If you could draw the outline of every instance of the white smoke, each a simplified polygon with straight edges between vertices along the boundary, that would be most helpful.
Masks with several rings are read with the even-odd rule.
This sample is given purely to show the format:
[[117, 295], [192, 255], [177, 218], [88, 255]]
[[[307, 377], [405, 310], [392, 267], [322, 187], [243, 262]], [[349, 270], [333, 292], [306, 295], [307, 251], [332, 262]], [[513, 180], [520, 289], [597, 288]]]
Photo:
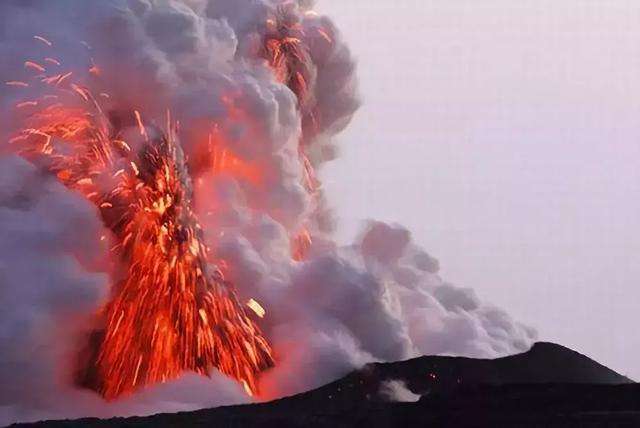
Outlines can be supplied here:
[[[266, 320], [268, 334], [273, 340], [279, 364], [263, 377], [268, 391], [290, 394], [320, 385], [345, 373], [352, 368], [371, 361], [394, 361], [426, 354], [437, 354], [489, 358], [526, 351], [535, 337], [533, 330], [512, 320], [504, 311], [481, 303], [473, 291], [446, 283], [438, 276], [438, 262], [412, 243], [408, 230], [373, 221], [360, 241], [351, 247], [328, 249], [305, 263], [280, 266], [247, 242], [231, 244], [225, 249], [236, 267], [230, 276], [243, 292], [250, 290], [251, 295], [264, 302], [269, 311]], [[273, 237], [274, 246], [284, 239]], [[261, 246], [273, 252], [273, 247]]]
[[[139, 109], [145, 117], [160, 123], [168, 108], [181, 124], [181, 141], [188, 155], [196, 156], [214, 121], [239, 159], [261, 166], [260, 181], [199, 174], [195, 200], [211, 250], [228, 263], [228, 278], [235, 284], [242, 299], [256, 298], [268, 312], [261, 326], [274, 347], [277, 366], [263, 375], [260, 385], [268, 398], [304, 391], [336, 378], [368, 362], [400, 360], [423, 354], [440, 354], [494, 357], [525, 351], [536, 336], [532, 330], [512, 320], [505, 312], [481, 303], [473, 291], [446, 283], [438, 275], [438, 262], [412, 242], [410, 233], [401, 227], [374, 222], [351, 247], [339, 247], [331, 240], [332, 218], [322, 193], [312, 196], [303, 186], [304, 173], [297, 149], [304, 127], [294, 93], [275, 80], [270, 69], [254, 53], [260, 25], [278, 4], [290, 3], [293, 17], [301, 21], [313, 64], [311, 89], [319, 127], [306, 145], [311, 162], [318, 167], [336, 156], [331, 137], [345, 127], [358, 107], [353, 60], [338, 31], [328, 19], [308, 12], [313, 2], [273, 0], [3, 0], [0, 4], [0, 66], [0, 81], [17, 80], [24, 74], [23, 61], [53, 55], [96, 93], [108, 92], [105, 111]], [[0, 313], [0, 424], [47, 418], [126, 415], [185, 410], [248, 401], [238, 384], [214, 372], [211, 379], [188, 375], [176, 382], [154, 386], [121, 401], [105, 403], [93, 393], [75, 388], [71, 381], [73, 353], [109, 291], [108, 246], [100, 238], [109, 234], [101, 226], [97, 211], [83, 199], [15, 156], [0, 157], [0, 307], [7, 309]], [[20, 124], [10, 107], [30, 91], [0, 87], [0, 136], [5, 141]], [[292, 262], [290, 240], [305, 225], [315, 238], [307, 260]], [[325, 44], [314, 30], [322, 25], [334, 41]], [[42, 35], [55, 43], [53, 48], [34, 42], [33, 35]], [[232, 114], [229, 103], [241, 109], [251, 120]], [[101, 69], [99, 78], [87, 72], [93, 63]], [[11, 151], [3, 144], [0, 153]]]
[[390, 380], [382, 383], [380, 387], [379, 394], [385, 400], [393, 402], [417, 402], [421, 396], [412, 392], [407, 386], [405, 382], [400, 380]]

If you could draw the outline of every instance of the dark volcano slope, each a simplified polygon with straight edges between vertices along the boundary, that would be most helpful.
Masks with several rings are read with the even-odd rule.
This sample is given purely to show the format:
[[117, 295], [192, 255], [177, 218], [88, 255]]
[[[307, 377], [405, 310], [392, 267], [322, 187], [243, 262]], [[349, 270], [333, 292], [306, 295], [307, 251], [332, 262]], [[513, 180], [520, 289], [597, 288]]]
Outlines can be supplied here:
[[[159, 415], [143, 418], [46, 422], [21, 426], [28, 427], [228, 427], [386, 427], [415, 425], [444, 426], [519, 426], [640, 426], [640, 385], [634, 384], [627, 378], [570, 349], [550, 343], [538, 343], [529, 351], [518, 355], [492, 360], [427, 356], [401, 362], [371, 364], [336, 381], [312, 391], [268, 403], [211, 409], [188, 413]], [[380, 392], [382, 384], [392, 380], [404, 381], [411, 391], [422, 396], [418, 403], [389, 403]]]
[[540, 342], [524, 353], [492, 360], [454, 357], [426, 356], [400, 362], [370, 364], [342, 379], [315, 390], [291, 398], [307, 401], [311, 398], [320, 398], [332, 394], [332, 402], [344, 395], [348, 402], [354, 398], [354, 394], [361, 399], [376, 397], [382, 382], [390, 380], [403, 380], [414, 393], [422, 395], [434, 392], [445, 392], [463, 385], [544, 384], [554, 383], [579, 384], [627, 384], [633, 381], [579, 353], [565, 347], [556, 344]]

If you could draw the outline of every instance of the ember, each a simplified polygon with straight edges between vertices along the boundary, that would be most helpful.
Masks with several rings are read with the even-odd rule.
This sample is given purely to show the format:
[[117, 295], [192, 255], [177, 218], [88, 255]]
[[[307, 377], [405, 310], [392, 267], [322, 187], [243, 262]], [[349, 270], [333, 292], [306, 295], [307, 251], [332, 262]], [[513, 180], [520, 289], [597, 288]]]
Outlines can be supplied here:
[[[291, 10], [293, 4], [286, 4], [278, 7], [273, 15], [265, 22], [263, 54], [272, 69], [277, 80], [287, 85], [296, 96], [303, 123], [303, 134], [299, 143], [299, 154], [301, 162], [304, 167], [304, 186], [313, 199], [317, 199], [320, 184], [316, 176], [314, 168], [306, 152], [306, 144], [316, 133], [318, 127], [315, 110], [313, 94], [309, 89], [314, 84], [313, 65], [308, 48], [305, 41], [305, 32], [299, 19]], [[306, 228], [291, 238], [291, 243], [293, 258], [298, 261], [304, 260], [312, 243], [311, 235]], [[315, 29], [327, 44], [332, 44], [333, 41], [324, 28]], [[313, 12], [308, 10], [307, 15], [312, 16]]]
[[[24, 61], [24, 68], [39, 73], [28, 82], [13, 80], [5, 84], [17, 87], [43, 87], [41, 98], [17, 103], [16, 109], [28, 110], [24, 128], [12, 141], [20, 154], [54, 175], [66, 186], [81, 193], [98, 208], [103, 221], [116, 239], [111, 252], [119, 270], [113, 274], [112, 300], [97, 315], [98, 325], [80, 359], [77, 382], [112, 399], [142, 386], [175, 378], [186, 370], [206, 375], [214, 368], [239, 380], [250, 396], [257, 392], [257, 374], [274, 363], [270, 346], [256, 324], [246, 313], [246, 307], [259, 319], [265, 316], [266, 310], [253, 298], [242, 306], [203, 239], [203, 234], [193, 209], [192, 173], [225, 173], [255, 184], [262, 180], [260, 168], [238, 158], [226, 145], [215, 124], [207, 137], [206, 151], [191, 162], [190, 171], [178, 137], [179, 132], [168, 113], [163, 126], [146, 124], [140, 110], [105, 112], [97, 98], [109, 99], [109, 95], [102, 92], [98, 98], [71, 72], [47, 74], [47, 70], [39, 61]], [[303, 122], [313, 122], [313, 101], [309, 89], [313, 77], [310, 57], [301, 23], [282, 5], [266, 23], [263, 54], [277, 79], [296, 95]], [[299, 155], [304, 174], [304, 186], [312, 197], [320, 186], [305, 150], [304, 131], [299, 146]], [[292, 259], [301, 261], [312, 244], [311, 232], [305, 227], [292, 240]], [[221, 99], [230, 117], [247, 122], [251, 120], [230, 94]], [[100, 78], [100, 69], [92, 60], [87, 71], [95, 78]], [[43, 36], [34, 36], [35, 40], [50, 48], [54, 44]], [[326, 30], [319, 29], [320, 35], [327, 43], [333, 43]], [[43, 62], [59, 67], [60, 61], [47, 57]], [[126, 132], [131, 128], [137, 129], [137, 136]]]
[[[12, 141], [23, 156], [55, 175], [68, 187], [81, 193], [99, 208], [102, 219], [117, 241], [111, 252], [124, 272], [121, 279], [115, 276], [111, 300], [98, 316], [104, 327], [94, 332], [78, 373], [78, 382], [99, 392], [107, 398], [113, 398], [148, 384], [170, 380], [185, 371], [194, 371], [206, 376], [213, 367], [239, 380], [251, 395], [257, 390], [257, 373], [273, 364], [270, 347], [257, 326], [248, 316], [232, 288], [212, 261], [212, 256], [203, 242], [202, 232], [193, 210], [191, 179], [174, 125], [168, 114], [164, 128], [146, 126], [139, 111], [130, 112], [129, 125], [137, 127], [141, 141], [124, 141], [124, 128], [115, 128], [88, 89], [69, 80], [71, 73], [59, 77], [40, 77], [40, 84], [50, 86], [61, 101], [52, 104], [43, 99], [40, 110], [27, 117], [28, 125]], [[18, 107], [41, 105], [37, 101], [19, 103]], [[138, 149], [132, 152], [130, 145], [135, 142]]]

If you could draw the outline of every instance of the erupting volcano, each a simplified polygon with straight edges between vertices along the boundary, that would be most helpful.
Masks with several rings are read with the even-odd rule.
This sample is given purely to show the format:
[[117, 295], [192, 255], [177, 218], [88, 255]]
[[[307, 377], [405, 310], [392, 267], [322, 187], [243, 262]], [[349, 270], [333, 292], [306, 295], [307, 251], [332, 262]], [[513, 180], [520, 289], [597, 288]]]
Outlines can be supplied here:
[[249, 396], [272, 398], [308, 390], [371, 361], [394, 361], [428, 353], [492, 357], [526, 350], [536, 334], [500, 310], [480, 302], [472, 291], [445, 283], [438, 274], [438, 262], [413, 242], [407, 229], [373, 221], [355, 244], [343, 247], [334, 241], [334, 219], [320, 180], [319, 168], [338, 156], [334, 136], [346, 127], [359, 107], [354, 60], [332, 21], [312, 10], [312, 2], [300, 0], [63, 0], [0, 1], [0, 54], [8, 60], [0, 65], [0, 139], [0, 280], [7, 281], [0, 296], [7, 311], [0, 313], [0, 367], [19, 367], [0, 372], [0, 383], [12, 386], [0, 391], [0, 409], [9, 409], [5, 421], [46, 417], [152, 413], [177, 400], [170, 410], [188, 410], [209, 405], [250, 400]]
[[[31, 82], [9, 81], [6, 85], [24, 87], [43, 86], [40, 99], [19, 102], [15, 108], [28, 111], [24, 120], [27, 125], [11, 142], [20, 154], [56, 176], [64, 185], [81, 193], [99, 209], [102, 220], [116, 240], [111, 250], [118, 263], [111, 299], [98, 316], [103, 327], [93, 333], [78, 375], [78, 382], [99, 392], [107, 398], [114, 398], [142, 386], [175, 378], [187, 370], [206, 375], [213, 367], [239, 380], [251, 396], [257, 389], [256, 378], [260, 371], [273, 365], [272, 349], [254, 321], [250, 318], [204, 242], [200, 225], [193, 209], [192, 176], [179, 141], [179, 130], [167, 113], [165, 126], [146, 126], [139, 111], [104, 111], [98, 100], [82, 82], [75, 82], [71, 72], [53, 74], [33, 59], [24, 63], [26, 69], [37, 73]], [[303, 32], [299, 23], [286, 22], [296, 16], [280, 5], [266, 24], [264, 54], [278, 81], [288, 86], [298, 98], [298, 105], [304, 116], [310, 115], [309, 84], [310, 57], [301, 39], [294, 34]], [[240, 161], [231, 159], [220, 137], [212, 145], [210, 133], [204, 159], [194, 159], [197, 172], [206, 169], [242, 174], [243, 168], [234, 168]], [[317, 181], [301, 140], [300, 159], [304, 166], [306, 187], [310, 193], [316, 191]], [[306, 230], [293, 240], [293, 258], [301, 261], [311, 238]], [[136, 125], [140, 134], [131, 140], [123, 132]], [[41, 36], [33, 36], [36, 41], [52, 47], [54, 43]], [[44, 62], [61, 67], [60, 61], [45, 57]], [[88, 71], [98, 74], [99, 67], [94, 66]], [[317, 30], [331, 43], [325, 31]]]
[[[119, 264], [111, 300], [98, 315], [105, 327], [94, 333], [84, 366], [80, 371], [79, 382], [111, 399], [146, 384], [173, 379], [188, 369], [205, 375], [214, 367], [242, 382], [249, 394], [256, 390], [256, 376], [263, 369], [273, 364], [270, 347], [253, 321], [249, 318], [223, 274], [211, 261], [212, 257], [203, 241], [201, 228], [193, 211], [192, 180], [173, 124], [168, 115], [164, 129], [145, 126], [139, 111], [127, 112], [130, 117], [118, 117], [118, 122], [130, 126], [136, 123], [141, 137], [133, 147], [105, 114], [97, 101], [87, 89], [73, 82], [69, 74], [38, 77], [33, 82], [52, 86], [52, 92], [29, 104], [19, 103], [18, 108], [43, 106], [41, 110], [27, 114], [28, 126], [12, 141], [21, 154], [55, 175], [66, 186], [80, 192], [98, 207], [104, 223], [113, 234], [115, 242], [112, 251]], [[33, 68], [35, 63], [28, 60], [24, 67]], [[46, 73], [45, 67], [35, 66], [36, 71]], [[38, 40], [50, 43], [39, 35]]]

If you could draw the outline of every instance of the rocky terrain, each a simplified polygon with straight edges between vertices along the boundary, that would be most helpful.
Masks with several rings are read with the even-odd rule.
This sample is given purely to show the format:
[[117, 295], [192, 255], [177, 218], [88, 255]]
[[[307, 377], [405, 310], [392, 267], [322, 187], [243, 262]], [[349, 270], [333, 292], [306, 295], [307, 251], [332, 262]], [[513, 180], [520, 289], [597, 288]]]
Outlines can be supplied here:
[[428, 356], [401, 362], [371, 364], [336, 381], [312, 391], [267, 403], [216, 408], [187, 413], [163, 414], [147, 417], [108, 420], [86, 419], [71, 421], [53, 421], [14, 426], [46, 428], [93, 427], [242, 427], [397, 427], [412, 426], [487, 427], [503, 426], [526, 427], [581, 427], [640, 426], [640, 386], [629, 379], [570, 349], [550, 343], [538, 343], [526, 353], [494, 360]]

